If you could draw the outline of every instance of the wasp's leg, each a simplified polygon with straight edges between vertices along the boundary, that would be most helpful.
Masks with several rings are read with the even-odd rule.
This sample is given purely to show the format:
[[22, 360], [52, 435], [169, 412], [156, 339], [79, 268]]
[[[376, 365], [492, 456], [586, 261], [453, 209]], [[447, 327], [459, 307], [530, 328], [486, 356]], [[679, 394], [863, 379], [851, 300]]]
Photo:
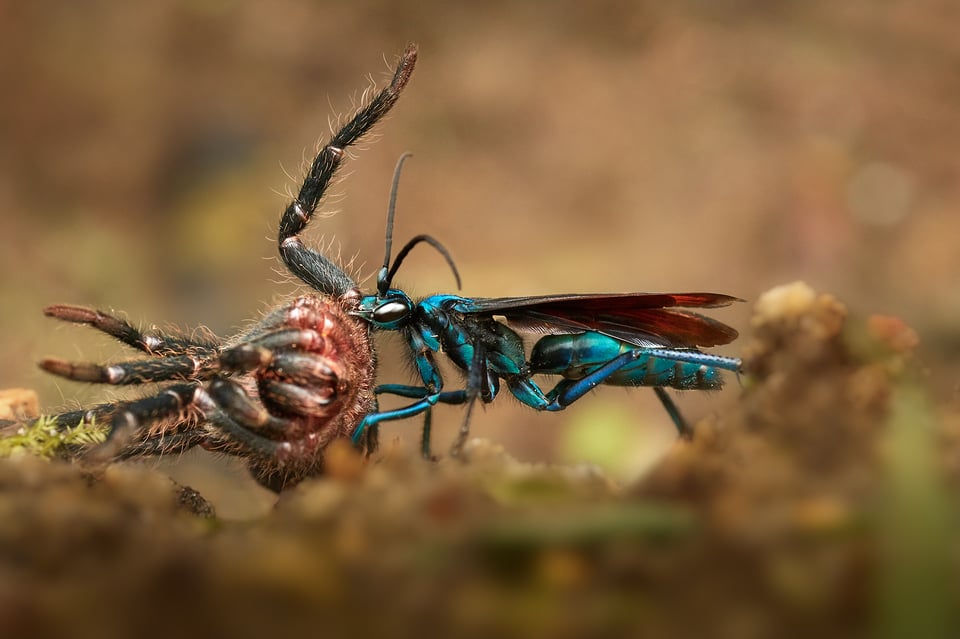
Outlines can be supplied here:
[[[383, 394], [395, 395], [401, 397], [416, 399], [422, 399], [434, 394], [424, 387], [408, 385], [390, 384], [385, 384], [377, 387], [374, 392], [378, 395]], [[463, 404], [466, 400], [466, 390], [459, 390], [457, 391], [446, 391], [436, 394], [438, 398], [436, 403], [441, 403], [455, 405]]]
[[[565, 379], [560, 381], [549, 393], [545, 393], [530, 375], [517, 375], [506, 378], [506, 382], [512, 394], [523, 403], [537, 410], [554, 412], [562, 410], [582, 397], [622, 369], [646, 354], [642, 348], [626, 352], [607, 362], [580, 379]], [[536, 371], [542, 373], [554, 373], [554, 371]]]
[[[421, 400], [406, 407], [368, 414], [356, 429], [352, 439], [356, 446], [361, 440], [364, 430], [370, 426], [386, 421], [400, 420], [419, 415], [431, 409], [439, 400], [442, 394], [443, 379], [435, 363], [433, 351], [422, 336], [415, 331], [408, 333], [408, 345], [410, 352], [414, 354], [414, 364], [423, 384], [421, 396], [421, 387], [405, 387], [398, 385], [389, 385], [384, 388], [400, 389], [407, 388], [412, 389]], [[402, 396], [402, 393], [392, 392]]]
[[430, 409], [436, 404], [439, 399], [439, 393], [434, 393], [425, 397], [421, 400], [410, 405], [402, 408], [368, 414], [361, 422], [354, 432], [352, 440], [355, 445], [358, 445], [361, 440], [365, 430], [378, 425], [383, 422], [405, 419], [419, 415]]
[[469, 435], [469, 424], [475, 402], [478, 396], [482, 396], [485, 403], [493, 400], [499, 388], [499, 381], [496, 375], [491, 375], [485, 350], [481, 344], [475, 344], [473, 356], [468, 373], [465, 393], [467, 405], [458, 435], [451, 447], [451, 456], [459, 458]]
[[[378, 386], [375, 391], [376, 394], [390, 394], [402, 397], [417, 399], [423, 399], [431, 395], [430, 391], [423, 387], [406, 385], [388, 384]], [[429, 408], [423, 411], [424, 419], [421, 437], [421, 455], [428, 460], [433, 460], [431, 446], [432, 410]], [[437, 397], [437, 403], [457, 405], [465, 403], [467, 399], [466, 390], [441, 392]]]
[[420, 452], [422, 458], [428, 461], [434, 461], [435, 459], [432, 453], [432, 418], [433, 412], [431, 408], [430, 410], [425, 411], [423, 423], [421, 431]]
[[679, 411], [675, 403], [664, 388], [658, 386], [652, 388], [676, 427], [679, 435], [683, 439], [689, 440], [693, 438], [693, 429]]
[[582, 397], [622, 369], [648, 354], [648, 350], [636, 349], [621, 354], [580, 379], [572, 380], [565, 379], [558, 383], [546, 396], [548, 403], [540, 409], [548, 411], [557, 411], [562, 410]]
[[687, 363], [714, 369], [726, 370], [739, 374], [742, 368], [742, 359], [704, 353], [696, 350], [682, 349], [642, 349], [642, 354], [652, 357], [678, 363]]
[[[643, 358], [673, 362], [673, 370], [662, 371], [664, 376], [661, 384], [654, 385], [650, 382], [657, 381], [650, 378], [652, 371], [646, 370], [636, 371], [639, 376], [634, 383], [638, 385], [651, 385], [677, 429], [681, 438], [688, 439], [692, 437], [692, 429], [680, 413], [673, 401], [662, 386], [663, 383], [678, 383], [689, 378], [693, 380], [691, 388], [705, 385], [704, 376], [710, 372], [716, 374], [716, 369], [739, 370], [740, 360], [690, 351], [663, 349], [637, 349], [623, 353], [579, 380], [562, 380], [545, 396], [551, 401], [542, 410], [555, 411], [561, 410], [582, 397], [591, 390], [635, 362]], [[693, 373], [689, 375], [685, 374], [684, 365], [697, 365]]]
[[[693, 435], [693, 429], [682, 415], [675, 403], [664, 388], [656, 385], [653, 389], [658, 398], [674, 424], [680, 437], [686, 440], [692, 439]], [[552, 390], [550, 394], [563, 394], [577, 382], [570, 380], [563, 380]], [[554, 410], [560, 410], [563, 408], [553, 409]], [[565, 406], [573, 402], [568, 402]]]

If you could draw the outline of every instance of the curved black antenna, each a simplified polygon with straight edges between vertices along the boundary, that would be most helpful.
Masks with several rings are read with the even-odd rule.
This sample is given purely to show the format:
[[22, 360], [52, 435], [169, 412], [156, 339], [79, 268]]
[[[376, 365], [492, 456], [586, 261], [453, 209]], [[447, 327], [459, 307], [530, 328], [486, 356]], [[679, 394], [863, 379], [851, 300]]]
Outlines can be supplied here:
[[461, 290], [461, 281], [459, 273], [455, 264], [451, 256], [445, 247], [437, 240], [431, 236], [422, 234], [414, 237], [399, 251], [396, 259], [390, 268], [385, 280], [387, 287], [388, 287], [400, 265], [412, 249], [419, 243], [424, 242], [430, 245], [434, 248], [443, 256], [450, 267], [455, 277], [457, 285], [457, 289]]
[[387, 223], [385, 237], [385, 256], [383, 265], [377, 275], [378, 296], [384, 297], [388, 291], [394, 275], [405, 258], [414, 246], [424, 241], [432, 246], [443, 256], [450, 267], [456, 279], [457, 289], [461, 290], [461, 281], [459, 273], [451, 256], [447, 250], [439, 241], [428, 235], [419, 235], [411, 239], [399, 252], [391, 267], [392, 239], [399, 179], [404, 162], [413, 154], [409, 152], [404, 152], [399, 158], [395, 167], [389, 199]]
[[389, 199], [388, 208], [388, 213], [385, 237], [385, 256], [383, 265], [378, 274], [377, 280], [378, 288], [378, 295], [382, 297], [386, 294], [392, 277], [389, 273], [392, 247], [392, 238], [398, 188], [401, 171], [404, 163], [408, 158], [412, 156], [411, 152], [404, 152], [399, 158], [395, 167]]

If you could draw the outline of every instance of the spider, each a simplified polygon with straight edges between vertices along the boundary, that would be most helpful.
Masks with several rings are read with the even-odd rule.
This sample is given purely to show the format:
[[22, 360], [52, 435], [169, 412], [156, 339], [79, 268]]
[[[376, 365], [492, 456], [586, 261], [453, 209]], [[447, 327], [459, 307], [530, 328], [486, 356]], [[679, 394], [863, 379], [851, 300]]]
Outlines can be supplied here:
[[[367, 415], [377, 411], [374, 381], [376, 359], [368, 323], [356, 315], [362, 295], [354, 280], [321, 253], [304, 245], [299, 235], [306, 228], [349, 147], [354, 144], [392, 108], [410, 78], [417, 59], [417, 47], [409, 44], [400, 58], [389, 84], [360, 106], [354, 114], [317, 153], [297, 194], [281, 214], [278, 236], [279, 253], [286, 269], [314, 290], [272, 309], [252, 328], [226, 341], [212, 335], [190, 336], [142, 331], [115, 315], [78, 306], [60, 305], [45, 308], [46, 316], [92, 327], [151, 357], [108, 364], [78, 363], [50, 358], [39, 362], [44, 371], [72, 380], [113, 385], [160, 384], [155, 393], [137, 399], [104, 404], [55, 416], [58, 428], [69, 428], [95, 420], [108, 426], [107, 442], [88, 454], [107, 460], [184, 451], [195, 446], [242, 457], [259, 483], [277, 492], [323, 470], [323, 450], [335, 438], [349, 438]], [[375, 427], [362, 444], [370, 451], [376, 446]]]

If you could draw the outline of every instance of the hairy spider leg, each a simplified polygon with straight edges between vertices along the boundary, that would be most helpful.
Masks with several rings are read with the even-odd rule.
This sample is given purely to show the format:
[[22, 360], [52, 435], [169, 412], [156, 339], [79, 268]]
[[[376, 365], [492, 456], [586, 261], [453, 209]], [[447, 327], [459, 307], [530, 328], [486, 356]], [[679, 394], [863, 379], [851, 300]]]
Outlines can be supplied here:
[[48, 372], [71, 380], [116, 385], [123, 385], [191, 378], [200, 371], [204, 360], [215, 355], [218, 344], [214, 338], [204, 340], [155, 332], [147, 333], [137, 329], [125, 320], [104, 312], [79, 306], [57, 305], [44, 308], [45, 315], [64, 321], [90, 326], [128, 345], [152, 356], [156, 359], [127, 361], [106, 365], [91, 363], [74, 363], [54, 358], [48, 358], [41, 361], [39, 366]]
[[74, 305], [54, 305], [43, 309], [44, 314], [63, 321], [90, 326], [110, 336], [127, 345], [154, 356], [178, 355], [193, 352], [202, 355], [212, 352], [219, 347], [219, 340], [211, 334], [204, 338], [188, 337], [180, 335], [169, 335], [157, 330], [146, 332], [138, 329], [125, 320], [102, 311]]
[[[70, 411], [49, 417], [54, 421], [56, 427], [65, 429], [74, 428], [82, 424], [88, 424], [96, 422], [102, 422], [107, 419], [118, 409], [118, 403], [106, 403], [88, 408]], [[35, 420], [30, 423], [34, 424], [39, 420]]]
[[42, 359], [39, 365], [42, 369], [52, 374], [75, 381], [116, 385], [129, 385], [192, 378], [200, 371], [201, 360], [186, 355], [159, 357], [155, 359], [133, 360], [104, 365], [90, 362], [73, 362], [52, 358]]
[[413, 72], [417, 57], [417, 49], [410, 44], [402, 55], [390, 83], [357, 111], [353, 117], [328, 141], [315, 157], [297, 196], [290, 202], [281, 217], [278, 235], [279, 252], [284, 263], [293, 274], [316, 290], [329, 294], [341, 296], [356, 285], [351, 279], [317, 250], [305, 246], [298, 236], [307, 226], [343, 159], [346, 148], [354, 144], [376, 124], [395, 104]]
[[156, 422], [174, 418], [182, 419], [193, 405], [196, 393], [202, 390], [198, 383], [182, 383], [169, 386], [156, 394], [132, 400], [109, 404], [102, 404], [86, 409], [71, 411], [51, 416], [57, 429], [76, 428], [82, 424], [107, 423], [106, 442], [92, 451], [92, 456], [104, 459], [111, 458], [128, 458], [144, 454], [155, 454], [181, 452], [199, 444], [204, 435], [192, 425], [176, 432], [143, 442], [131, 442], [134, 433]]
[[[230, 372], [248, 372], [262, 367], [278, 366], [289, 372], [297, 382], [316, 381], [317, 369], [329, 379], [334, 374], [325, 363], [306, 353], [274, 353], [275, 349], [307, 349], [324, 339], [316, 331], [308, 329], [281, 329], [261, 334], [245, 343], [224, 349], [216, 358], [213, 352], [207, 362], [188, 355], [159, 356], [155, 359], [136, 360], [106, 365], [91, 363], [73, 363], [55, 359], [43, 359], [39, 366], [50, 373], [76, 381], [122, 385], [187, 379], [204, 380], [223, 368]], [[113, 439], [116, 428], [142, 427], [170, 416], [161, 410], [153, 411], [155, 407], [167, 405], [162, 401], [169, 398], [170, 387], [160, 394], [117, 405], [106, 404], [88, 410], [65, 413], [54, 417], [59, 427], [72, 427], [92, 419], [111, 418], [107, 440]], [[215, 402], [223, 398], [224, 412], [237, 419], [224, 427], [234, 435], [239, 428], [257, 428], [264, 432], [280, 433], [292, 420], [273, 416], [263, 407], [256, 408], [254, 402], [238, 384], [223, 377], [214, 378], [209, 391]], [[57, 317], [91, 325], [115, 336], [123, 334], [122, 342], [135, 346], [148, 344], [142, 335], [124, 321], [106, 314], [77, 307], [58, 307]], [[268, 397], [276, 403], [281, 400], [301, 414], [329, 404], [329, 396], [318, 396], [311, 391], [291, 383], [273, 382], [264, 387]], [[132, 420], [123, 417], [122, 412], [131, 410], [136, 419]], [[258, 452], [273, 448], [256, 441]], [[191, 435], [180, 441], [181, 446], [197, 439]], [[150, 447], [162, 452], [167, 450], [161, 443]], [[192, 383], [191, 388], [198, 391], [199, 385]], [[249, 443], [251, 438], [245, 435], [243, 440]], [[232, 394], [223, 388], [233, 389]]]
[[284, 442], [274, 441], [235, 421], [226, 411], [237, 413], [236, 407], [229, 406], [224, 410], [208, 392], [203, 391], [198, 394], [197, 400], [198, 405], [204, 413], [206, 420], [230, 438], [231, 444], [241, 447], [248, 453], [258, 456], [269, 457], [280, 456]]
[[207, 388], [207, 392], [219, 410], [232, 420], [233, 424], [247, 430], [266, 435], [271, 434], [281, 434], [286, 426], [290, 424], [291, 420], [273, 415], [262, 404], [255, 402], [237, 382], [223, 377], [218, 377], [211, 380]]
[[170, 433], [165, 432], [140, 441], [129, 443], [116, 455], [115, 460], [126, 460], [146, 456], [157, 456], [181, 453], [204, 443], [207, 438], [202, 430], [195, 428], [186, 428], [182, 430]]
[[[40, 361], [40, 367], [53, 374], [76, 381], [121, 385], [188, 379], [194, 377], [202, 364], [198, 354], [212, 355], [215, 351], [214, 344], [159, 334], [146, 334], [136, 329], [126, 321], [105, 313], [81, 307], [63, 305], [45, 308], [46, 315], [62, 320], [91, 326], [130, 346], [155, 356], [155, 359], [135, 360], [106, 365], [91, 363], [74, 363], [51, 358]], [[118, 455], [135, 430], [156, 422], [184, 413], [192, 402], [192, 394], [200, 387], [196, 382], [169, 386], [155, 395], [115, 404], [103, 404], [89, 409], [66, 412], [53, 417], [58, 428], [71, 428], [98, 420], [108, 424], [107, 442], [93, 454], [106, 457]], [[186, 449], [197, 443], [199, 432], [181, 434], [172, 448], [165, 448], [168, 443], [155, 442], [149, 446], [160, 452], [172, 452]], [[196, 352], [198, 355], [176, 355], [186, 351]]]
[[149, 424], [167, 419], [182, 418], [194, 403], [200, 387], [197, 383], [173, 384], [155, 395], [117, 404], [111, 418], [105, 443], [91, 451], [92, 457], [104, 459], [114, 458], [121, 452], [136, 433]]
[[[289, 329], [285, 328], [264, 333], [248, 341], [226, 349], [221, 353], [220, 364], [225, 371], [236, 372], [262, 371], [266, 373], [283, 371], [283, 381], [276, 379], [265, 379], [259, 385], [261, 402], [256, 402], [238, 382], [221, 375], [214, 376], [205, 391], [212, 402], [210, 420], [257, 454], [271, 455], [279, 450], [277, 442], [269, 439], [268, 435], [279, 435], [297, 421], [295, 415], [315, 415], [333, 401], [342, 372], [324, 357], [308, 351], [317, 348], [324, 338], [317, 331], [310, 329]], [[268, 405], [282, 409], [286, 416], [277, 415], [268, 409]]]

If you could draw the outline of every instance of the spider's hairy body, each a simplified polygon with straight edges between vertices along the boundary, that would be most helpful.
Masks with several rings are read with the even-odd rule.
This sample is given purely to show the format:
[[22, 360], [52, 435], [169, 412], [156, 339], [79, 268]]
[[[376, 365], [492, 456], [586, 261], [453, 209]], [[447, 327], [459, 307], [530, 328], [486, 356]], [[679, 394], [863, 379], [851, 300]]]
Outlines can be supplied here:
[[[322, 453], [333, 439], [349, 437], [365, 415], [374, 409], [375, 353], [368, 325], [352, 316], [358, 298], [354, 296], [336, 298], [324, 295], [304, 295], [268, 313], [260, 323], [234, 340], [235, 353], [258, 357], [244, 345], [279, 326], [299, 331], [310, 342], [288, 359], [287, 365], [272, 357], [270, 363], [242, 378], [243, 387], [252, 398], [258, 398], [268, 414], [297, 416], [276, 434], [279, 444], [272, 455], [251, 456], [231, 438], [226, 438], [222, 447], [227, 452], [247, 458], [251, 472], [262, 484], [278, 488], [322, 472]], [[211, 440], [218, 430], [210, 428]], [[267, 414], [260, 417], [269, 420]]]
[[[334, 438], [351, 438], [365, 417], [376, 410], [374, 379], [376, 364], [370, 324], [356, 315], [362, 294], [351, 276], [320, 251], [305, 245], [300, 239], [347, 153], [394, 105], [416, 66], [417, 50], [412, 44], [402, 54], [389, 84], [374, 94], [365, 96], [359, 108], [317, 153], [297, 193], [279, 218], [278, 249], [285, 268], [313, 290], [272, 309], [258, 322], [227, 341], [208, 333], [179, 334], [142, 331], [115, 315], [78, 306], [60, 305], [45, 308], [46, 315], [63, 321], [90, 326], [141, 352], [144, 357], [107, 364], [46, 359], [39, 363], [44, 370], [72, 380], [113, 385], [154, 385], [152, 390], [138, 399], [114, 402], [54, 416], [58, 428], [70, 428], [93, 421], [108, 425], [107, 442], [85, 454], [106, 460], [175, 453], [197, 446], [242, 457], [259, 483], [278, 491], [322, 471], [324, 450]], [[362, 441], [368, 451], [375, 447], [375, 429]]]

